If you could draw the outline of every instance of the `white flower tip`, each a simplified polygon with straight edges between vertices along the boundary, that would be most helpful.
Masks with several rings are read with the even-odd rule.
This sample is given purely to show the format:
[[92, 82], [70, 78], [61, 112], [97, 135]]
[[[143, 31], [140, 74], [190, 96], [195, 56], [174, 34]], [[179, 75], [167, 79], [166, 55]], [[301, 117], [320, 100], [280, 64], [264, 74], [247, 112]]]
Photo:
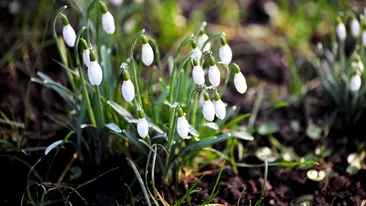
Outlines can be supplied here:
[[203, 115], [206, 120], [212, 122], [214, 120], [215, 114], [215, 108], [212, 102], [210, 101], [212, 100], [206, 100], [203, 105]]
[[246, 81], [244, 75], [240, 72], [238, 73], [236, 73], [234, 77], [234, 85], [237, 90], [240, 94], [244, 94], [247, 90], [247, 86]]
[[189, 127], [189, 125], [187, 119], [186, 120], [185, 116], [181, 116], [183, 117], [178, 117], [177, 124], [177, 132], [180, 137], [184, 139], [188, 139]]
[[150, 66], [152, 63], [154, 59], [154, 53], [152, 47], [151, 48], [150, 44], [147, 43], [142, 45], [142, 53], [141, 57], [142, 61], [143, 62], [145, 66]]
[[350, 90], [353, 92], [357, 92], [360, 88], [362, 83], [361, 80], [360, 76], [356, 74], [357, 75], [353, 75], [350, 80]]
[[140, 137], [145, 138], [148, 134], [149, 127], [148, 124], [147, 120], [144, 118], [140, 118], [138, 121], [137, 126], [137, 130]]
[[132, 84], [131, 80], [125, 80], [124, 82], [123, 80], [122, 87], [122, 94], [125, 100], [125, 101], [129, 102], [133, 102], [131, 101], [133, 100], [135, 95], [135, 91], [133, 83]]
[[103, 77], [103, 73], [101, 68], [98, 62], [97, 61], [92, 61], [90, 64], [89, 68], [88, 66], [88, 74], [89, 80], [92, 85], [96, 85], [96, 86], [100, 85]]
[[113, 34], [115, 31], [115, 25], [114, 18], [110, 12], [109, 11], [103, 14], [102, 15], [102, 26], [104, 31], [108, 34]]

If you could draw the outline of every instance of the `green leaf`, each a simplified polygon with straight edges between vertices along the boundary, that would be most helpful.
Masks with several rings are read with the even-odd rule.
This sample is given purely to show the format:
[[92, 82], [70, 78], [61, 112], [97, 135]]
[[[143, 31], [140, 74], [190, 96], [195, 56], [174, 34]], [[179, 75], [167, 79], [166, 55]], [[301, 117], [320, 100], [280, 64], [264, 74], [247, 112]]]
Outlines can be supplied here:
[[108, 104], [119, 114], [129, 123], [133, 123], [135, 122], [133, 117], [130, 112], [129, 112], [125, 109], [123, 108], [118, 104], [112, 101], [107, 101]]
[[[116, 133], [116, 135], [117, 135], [125, 139], [125, 140], [128, 140], [132, 142], [143, 154], [147, 156], [148, 155], [148, 151], [145, 145], [141, 142], [139, 140], [134, 134], [133, 136], [133, 133], [128, 130], [123, 130], [123, 132], [126, 136], [126, 137], [125, 137], [120, 134]], [[125, 138], [127, 137], [127, 139]]]
[[107, 123], [109, 124], [105, 124], [104, 126], [109, 129], [117, 133], [121, 133], [122, 131], [119, 126], [113, 123]]
[[264, 136], [267, 135], [275, 133], [279, 131], [279, 127], [278, 126], [276, 123], [265, 123], [261, 124], [258, 128], [257, 131], [259, 134]]

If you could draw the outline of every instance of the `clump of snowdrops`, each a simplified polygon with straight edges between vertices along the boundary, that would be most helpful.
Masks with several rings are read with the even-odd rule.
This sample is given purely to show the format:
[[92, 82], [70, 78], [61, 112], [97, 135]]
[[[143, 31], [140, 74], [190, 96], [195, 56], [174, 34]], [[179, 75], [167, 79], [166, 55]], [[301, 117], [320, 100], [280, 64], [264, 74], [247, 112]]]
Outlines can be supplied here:
[[[365, 14], [361, 14], [359, 15], [353, 11], [348, 11], [339, 15], [336, 20], [335, 31], [332, 35], [332, 48], [328, 49], [323, 48], [322, 44], [318, 42], [317, 51], [318, 59], [316, 64], [318, 75], [323, 86], [338, 107], [338, 111], [344, 114], [346, 123], [353, 123], [357, 121], [365, 108], [365, 97], [366, 87], [363, 85], [366, 79], [366, 75], [364, 71], [364, 65], [366, 61], [365, 51], [366, 43], [366, 25]], [[345, 46], [347, 44], [354, 48], [348, 56], [346, 53]], [[346, 29], [346, 24], [349, 24], [349, 30]]]
[[[224, 33], [207, 35], [205, 29], [206, 23], [199, 25], [196, 31], [184, 38], [174, 54], [168, 58], [168, 68], [163, 68], [159, 49], [158, 42], [143, 29], [135, 35], [130, 45], [129, 53], [117, 44], [111, 43], [119, 31], [115, 21], [105, 2], [95, 0], [89, 5], [85, 18], [85, 25], [76, 33], [70, 21], [64, 13], [66, 6], [59, 9], [54, 16], [53, 21], [54, 38], [59, 51], [61, 62], [58, 62], [66, 71], [71, 89], [61, 85], [42, 73], [38, 73], [39, 77], [31, 80], [53, 89], [62, 96], [70, 109], [69, 114], [68, 127], [75, 135], [76, 146], [81, 160], [87, 155], [99, 165], [103, 156], [118, 148], [127, 156], [131, 165], [146, 165], [145, 175], [147, 175], [147, 168], [151, 168], [152, 178], [148, 182], [154, 183], [154, 176], [157, 170], [163, 179], [170, 177], [186, 162], [191, 162], [204, 148], [231, 138], [238, 138], [246, 140], [253, 139], [243, 131], [230, 131], [232, 121], [239, 122], [237, 118], [229, 118], [237, 114], [236, 107], [229, 107], [221, 98], [230, 80], [234, 82], [236, 90], [243, 95], [247, 89], [246, 81], [239, 66], [232, 62], [232, 50]], [[57, 141], [46, 150], [46, 156], [52, 148], [68, 142], [69, 135], [66, 139]], [[61, 39], [55, 28], [60, 22], [63, 26]], [[95, 30], [91, 30], [89, 25], [94, 23]], [[90, 18], [95, 11], [95, 22]]]

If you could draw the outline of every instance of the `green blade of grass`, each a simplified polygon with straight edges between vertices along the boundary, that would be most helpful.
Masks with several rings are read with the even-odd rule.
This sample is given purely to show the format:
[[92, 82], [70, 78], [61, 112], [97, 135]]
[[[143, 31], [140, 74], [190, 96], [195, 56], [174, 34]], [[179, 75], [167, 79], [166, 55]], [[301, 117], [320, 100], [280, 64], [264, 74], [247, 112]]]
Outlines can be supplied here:
[[127, 160], [129, 164], [133, 170], [141, 186], [143, 194], [147, 203], [147, 205], [151, 206], [151, 204], [148, 193], [147, 194], [147, 190], [145, 184], [143, 182], [142, 177], [141, 177], [137, 168], [135, 164], [128, 158], [127, 159]]

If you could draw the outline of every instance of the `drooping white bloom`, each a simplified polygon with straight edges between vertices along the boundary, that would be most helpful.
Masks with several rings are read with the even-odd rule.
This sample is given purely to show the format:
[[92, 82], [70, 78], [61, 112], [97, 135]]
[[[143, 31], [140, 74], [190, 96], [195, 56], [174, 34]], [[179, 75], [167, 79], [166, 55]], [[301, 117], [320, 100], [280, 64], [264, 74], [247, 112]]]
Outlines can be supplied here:
[[336, 33], [339, 40], [344, 41], [346, 38], [347, 34], [345, 26], [342, 22], [339, 22], [336, 27]]
[[199, 35], [197, 39], [197, 43], [200, 50], [201, 49], [203, 52], [208, 51], [209, 51], [211, 47], [211, 43], [209, 42], [206, 44], [204, 48], [203, 47], [204, 44], [208, 39], [209, 38], [206, 33], [203, 33]]
[[242, 74], [238, 65], [234, 63], [234, 73], [235, 71], [234, 80], [234, 84], [236, 89], [239, 93], [244, 94], [246, 92], [247, 88], [246, 80], [243, 74]]
[[197, 60], [195, 59], [193, 59], [193, 69], [192, 73], [193, 79], [194, 80], [196, 84], [201, 85], [205, 83], [204, 71], [200, 65], [199, 65]]
[[85, 49], [84, 51], [83, 49], [82, 56], [84, 64], [88, 67], [90, 66], [90, 53], [89, 49]]
[[363, 31], [362, 36], [362, 41], [365, 48], [366, 46], [366, 31]]
[[177, 128], [177, 132], [179, 136], [183, 139], [190, 139], [188, 138], [189, 128], [189, 124], [185, 116], [184, 115], [182, 108], [179, 107], [178, 110]]
[[232, 51], [229, 45], [227, 44], [220, 46], [219, 52], [220, 60], [225, 64], [230, 64], [230, 63], [232, 59]]
[[126, 101], [131, 103], [135, 96], [135, 89], [133, 84], [131, 80], [129, 78], [128, 80], [124, 80], [122, 84], [122, 94], [125, 100]]
[[351, 34], [353, 38], [358, 38], [358, 37], [360, 34], [360, 25], [357, 19], [355, 18], [354, 17], [351, 21], [350, 26]]
[[217, 66], [216, 67], [215, 59], [211, 56], [210, 58], [208, 76], [209, 76], [209, 80], [212, 86], [216, 87], [219, 86], [220, 82], [221, 76], [220, 72]]
[[361, 79], [359, 75], [357, 74], [356, 74], [352, 76], [350, 80], [349, 87], [350, 85], [350, 89], [352, 92], [356, 92], [360, 89], [361, 85]]
[[197, 47], [196, 46], [193, 50], [192, 48], [193, 53], [192, 54], [193, 59], [194, 57], [199, 63], [202, 55], [202, 54], [201, 50]]
[[66, 44], [70, 47], [74, 47], [75, 42], [76, 38], [76, 34], [74, 29], [73, 28], [69, 23], [68, 25], [64, 26], [63, 29], [63, 37]]
[[152, 48], [148, 42], [146, 38], [147, 37], [142, 37], [143, 39], [142, 49], [141, 56], [142, 61], [145, 66], [150, 66], [152, 63], [154, 59], [154, 53]]
[[247, 88], [246, 80], [244, 76], [241, 72], [237, 73], [236, 73], [234, 77], [234, 83], [235, 87], [239, 93], [244, 94], [246, 92]]
[[89, 80], [92, 85], [96, 85], [96, 86], [100, 85], [101, 82], [103, 77], [103, 73], [101, 67], [97, 61], [95, 60], [90, 62], [90, 66], [88, 68], [88, 74]]
[[205, 100], [203, 104], [203, 115], [206, 120], [211, 122], [212, 121], [214, 120], [215, 114], [215, 107], [211, 100], [210, 101], [209, 96], [207, 92], [204, 92], [204, 98]]
[[137, 124], [137, 130], [140, 137], [145, 138], [148, 134], [149, 128], [148, 123], [145, 117], [141, 118], [139, 118]]
[[215, 113], [218, 118], [222, 120], [226, 117], [226, 107], [222, 100], [220, 99], [216, 100], [213, 101], [213, 102], [215, 109]]
[[108, 34], [113, 34], [115, 31], [115, 23], [113, 15], [109, 12], [107, 7], [105, 3], [103, 1], [99, 1], [102, 14], [102, 27], [104, 31]]
[[113, 5], [118, 6], [122, 5], [123, 1], [124, 0], [110, 0], [110, 1]]

